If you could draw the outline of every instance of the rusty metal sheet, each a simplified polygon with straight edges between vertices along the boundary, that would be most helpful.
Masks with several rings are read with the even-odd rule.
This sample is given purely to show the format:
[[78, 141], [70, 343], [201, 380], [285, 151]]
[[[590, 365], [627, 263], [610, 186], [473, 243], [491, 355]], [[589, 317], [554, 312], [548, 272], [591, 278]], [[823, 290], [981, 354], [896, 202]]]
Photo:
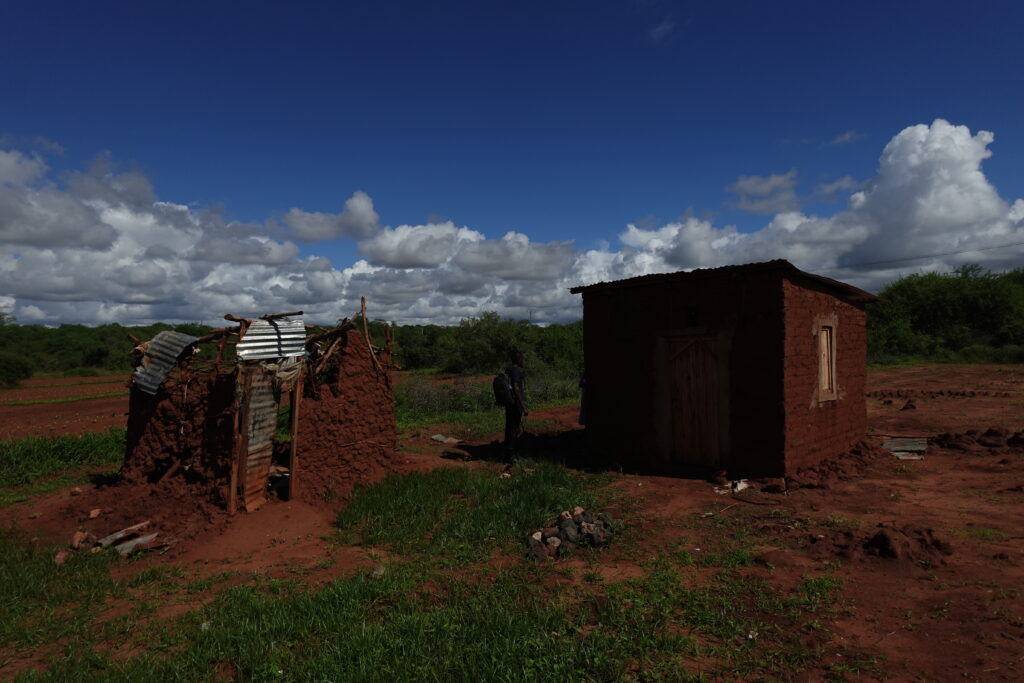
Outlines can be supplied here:
[[276, 358], [300, 356], [305, 355], [305, 343], [306, 339], [305, 326], [301, 319], [293, 320], [281, 318], [270, 321], [255, 319], [237, 347], [237, 354], [240, 359], [247, 360], [272, 359]]
[[135, 385], [143, 392], [154, 395], [176, 362], [177, 358], [185, 348], [197, 340], [197, 338], [186, 334], [172, 331], [164, 331], [159, 333], [149, 342], [142, 363], [135, 371], [133, 376]]
[[250, 367], [249, 371], [252, 375], [248, 398], [248, 432], [243, 502], [247, 510], [255, 509], [264, 501], [272, 457], [274, 436], [276, 429], [278, 406], [273, 387], [274, 374], [259, 367]]

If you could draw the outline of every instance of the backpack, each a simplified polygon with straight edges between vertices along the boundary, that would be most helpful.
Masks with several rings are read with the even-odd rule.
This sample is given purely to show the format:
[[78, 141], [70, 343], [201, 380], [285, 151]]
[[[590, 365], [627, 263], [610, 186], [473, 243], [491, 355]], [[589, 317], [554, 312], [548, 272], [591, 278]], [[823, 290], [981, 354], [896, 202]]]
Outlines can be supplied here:
[[495, 404], [501, 406], [510, 407], [514, 405], [514, 398], [510, 376], [503, 372], [496, 375], [492, 383], [495, 399]]

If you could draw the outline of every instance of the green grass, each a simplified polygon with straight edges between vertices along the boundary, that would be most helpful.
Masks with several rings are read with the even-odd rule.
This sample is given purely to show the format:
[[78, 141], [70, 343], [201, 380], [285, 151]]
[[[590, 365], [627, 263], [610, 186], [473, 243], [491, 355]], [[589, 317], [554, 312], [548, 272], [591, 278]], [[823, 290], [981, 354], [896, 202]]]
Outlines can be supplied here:
[[357, 491], [350, 503], [338, 516], [338, 524], [348, 537], [370, 546], [386, 546], [399, 552], [428, 553], [436, 557], [462, 561], [481, 558], [504, 545], [522, 542], [531, 530], [551, 520], [562, 510], [578, 505], [589, 508], [595, 504], [595, 496], [582, 476], [550, 463], [542, 462], [531, 465], [530, 471], [518, 470], [511, 478], [501, 478], [491, 469], [441, 468], [430, 472], [388, 477], [384, 482]]
[[94, 608], [102, 603], [114, 584], [109, 575], [109, 567], [115, 555], [111, 553], [72, 555], [62, 566], [54, 563], [55, 550], [43, 548], [29, 542], [24, 535], [11, 529], [0, 529], [0, 647], [15, 644], [22, 648], [35, 648], [55, 639], [80, 635], [87, 629]]
[[52, 399], [1, 401], [0, 406], [21, 406], [47, 404], [57, 404], [124, 396], [128, 395], [129, 391], [121, 391], [109, 393], [75, 397], [69, 397]]
[[[0, 649], [12, 661], [33, 657], [47, 666], [24, 673], [23, 680], [341, 680], [364, 681], [421, 680], [476, 681], [786, 679], [844, 648], [833, 641], [826, 624], [842, 609], [842, 583], [829, 572], [805, 576], [792, 589], [780, 589], [765, 578], [743, 574], [750, 561], [758, 520], [740, 512], [693, 518], [686, 526], [704, 552], [696, 563], [663, 551], [657, 538], [644, 535], [644, 552], [652, 556], [640, 578], [607, 583], [593, 565], [576, 583], [563, 563], [536, 564], [521, 558], [523, 534], [575, 503], [599, 507], [608, 478], [587, 477], [544, 462], [504, 480], [490, 469], [449, 468], [397, 477], [357, 491], [339, 519], [343, 534], [388, 551], [383, 573], [359, 570], [312, 589], [298, 580], [223, 572], [204, 577], [187, 575], [182, 568], [147, 567], [117, 583], [110, 579], [111, 552], [72, 556], [64, 566], [53, 565], [53, 551], [37, 550], [16, 534], [0, 534]], [[208, 599], [208, 603], [174, 618], [158, 618], [159, 607]], [[872, 661], [847, 655], [841, 676], [874, 671]], [[497, 552], [513, 556], [499, 567], [478, 562]], [[693, 571], [692, 564], [719, 568], [711, 575]], [[621, 550], [633, 556], [626, 529]]]
[[105, 432], [73, 436], [69, 435], [57, 437], [30, 437], [18, 440], [0, 441], [0, 504], [5, 504], [79, 481], [79, 477], [71, 477], [67, 471], [85, 466], [106, 466], [120, 463], [124, 455], [126, 433], [124, 429], [112, 428]]
[[990, 542], [996, 542], [1006, 540], [1010, 535], [1000, 530], [980, 527], [966, 528], [960, 533], [965, 536], [981, 541]]

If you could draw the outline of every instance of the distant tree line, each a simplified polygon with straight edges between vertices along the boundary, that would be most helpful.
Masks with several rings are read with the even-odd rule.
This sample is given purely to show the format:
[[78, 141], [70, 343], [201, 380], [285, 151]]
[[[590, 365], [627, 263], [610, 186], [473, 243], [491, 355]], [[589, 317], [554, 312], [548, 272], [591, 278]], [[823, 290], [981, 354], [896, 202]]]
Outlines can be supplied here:
[[984, 271], [979, 265], [964, 265], [948, 274], [933, 273], [910, 275], [892, 282], [878, 293], [883, 301], [868, 306], [868, 349], [870, 361], [883, 363], [911, 359], [943, 361], [1024, 363], [1024, 267], [997, 274]]
[[[883, 363], [911, 359], [941, 361], [1024, 363], [1024, 267], [995, 275], [970, 264], [947, 274], [933, 273], [903, 277], [889, 284], [879, 294], [883, 301], [868, 306], [868, 350], [870, 362]], [[460, 374], [490, 374], [506, 367], [511, 349], [523, 351], [532, 374], [567, 379], [579, 376], [583, 365], [582, 322], [541, 326], [522, 320], [504, 319], [494, 312], [484, 312], [478, 317], [465, 318], [457, 325], [392, 325], [395, 357], [400, 367], [409, 370], [431, 369]], [[21, 325], [11, 316], [0, 311], [0, 384], [11, 385], [36, 373], [83, 375], [131, 370], [129, 333], [146, 341], [165, 329], [201, 336], [211, 328], [198, 324], [157, 324], [133, 327], [111, 324], [97, 326], [63, 325], [51, 328], [39, 325]], [[384, 345], [385, 323], [378, 321], [368, 323], [374, 344]]]

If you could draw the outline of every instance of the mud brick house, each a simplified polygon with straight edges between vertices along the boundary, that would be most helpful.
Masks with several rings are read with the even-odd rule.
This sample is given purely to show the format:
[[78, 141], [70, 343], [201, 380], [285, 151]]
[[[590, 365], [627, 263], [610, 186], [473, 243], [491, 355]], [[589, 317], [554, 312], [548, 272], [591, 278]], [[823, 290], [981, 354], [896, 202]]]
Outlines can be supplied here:
[[168, 330], [145, 342], [133, 339], [139, 364], [132, 378], [126, 452], [120, 475], [121, 483], [154, 485], [163, 499], [173, 495], [185, 506], [203, 503], [233, 513], [240, 507], [253, 512], [275, 495], [312, 504], [337, 505], [368, 475], [391, 468], [396, 446], [395, 415], [389, 330], [387, 348], [373, 347], [367, 328], [364, 302], [361, 328], [348, 318], [332, 328], [305, 325], [297, 313], [271, 314], [255, 320], [225, 315], [238, 325], [217, 329], [200, 339]]
[[865, 436], [866, 327], [865, 306], [878, 298], [847, 284], [799, 270], [784, 259], [769, 262], [648, 276], [572, 288], [583, 296], [585, 361], [587, 384], [587, 440], [595, 454], [671, 471], [695, 466], [727, 470], [730, 476], [783, 476], [844, 452]]

